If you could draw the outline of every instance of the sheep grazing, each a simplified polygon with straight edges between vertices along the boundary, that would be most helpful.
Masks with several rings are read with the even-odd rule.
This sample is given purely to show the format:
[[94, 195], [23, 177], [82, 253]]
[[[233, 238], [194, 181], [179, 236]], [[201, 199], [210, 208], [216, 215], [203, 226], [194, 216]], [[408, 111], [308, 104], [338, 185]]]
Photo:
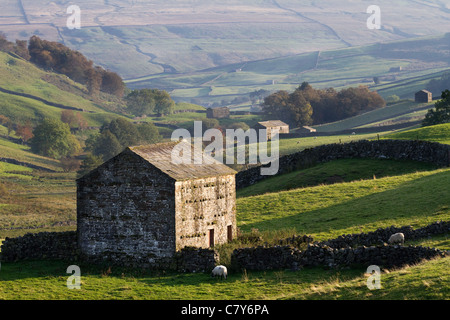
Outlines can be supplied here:
[[218, 277], [226, 279], [227, 277], [227, 268], [225, 266], [221, 265], [217, 266], [212, 270], [211, 276], [214, 277]]
[[391, 235], [389, 239], [389, 243], [391, 244], [400, 243], [403, 245], [404, 243], [405, 237], [403, 233], [396, 233], [392, 235]]

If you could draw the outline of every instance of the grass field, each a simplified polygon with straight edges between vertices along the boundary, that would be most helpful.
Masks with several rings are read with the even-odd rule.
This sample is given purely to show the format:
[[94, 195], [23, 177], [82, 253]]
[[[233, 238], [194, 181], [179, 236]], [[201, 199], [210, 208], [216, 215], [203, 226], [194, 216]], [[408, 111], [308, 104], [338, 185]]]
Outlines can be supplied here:
[[[319, 239], [333, 238], [343, 233], [359, 233], [362, 228], [365, 232], [392, 225], [412, 225], [416, 227], [438, 220], [448, 220], [450, 216], [450, 201], [447, 188], [450, 182], [450, 169], [442, 169], [434, 171], [425, 171], [397, 176], [291, 190], [255, 196], [239, 198], [237, 205], [239, 227], [246, 232], [254, 228], [261, 230], [276, 230], [286, 228], [294, 228], [300, 234], [311, 234]], [[428, 192], [424, 191], [428, 188], [433, 188]]]
[[313, 126], [319, 132], [329, 132], [338, 131], [367, 126], [374, 126], [378, 122], [391, 120], [401, 116], [410, 117], [414, 116], [419, 110], [430, 109], [434, 107], [434, 104], [417, 103], [411, 100], [404, 100], [391, 105], [371, 111], [349, 118], [335, 122], [322, 125]]
[[384, 138], [391, 139], [419, 140], [429, 141], [436, 142], [444, 144], [450, 144], [450, 123], [446, 123], [446, 124], [424, 127], [419, 128], [391, 134], [384, 136]]
[[[437, 221], [450, 219], [450, 200], [447, 195], [450, 182], [450, 169], [436, 169], [426, 164], [400, 161], [354, 159], [334, 161], [270, 179], [239, 191], [237, 201], [237, 221], [241, 233], [257, 234], [270, 243], [297, 234], [308, 234], [319, 240], [334, 238], [345, 233], [369, 232], [381, 227], [411, 225], [415, 228]], [[69, 265], [79, 262], [43, 261], [25, 261], [13, 263], [2, 263], [0, 271], [0, 299], [40, 299], [44, 300], [75, 299], [91, 300], [96, 299], [158, 299], [218, 299], [233, 300], [272, 299], [400, 299], [450, 299], [448, 284], [450, 276], [448, 267], [450, 260], [446, 258], [429, 261], [395, 270], [382, 270], [382, 290], [370, 291], [366, 286], [366, 270], [361, 267], [343, 270], [327, 270], [320, 268], [305, 268], [298, 271], [285, 270], [262, 272], [231, 272], [227, 281], [221, 282], [211, 278], [208, 273], [182, 274], [80, 264], [82, 275], [82, 290], [69, 290], [66, 286], [69, 275], [65, 272]], [[0, 162], [0, 241], [6, 237], [15, 237], [30, 232], [76, 230], [75, 173], [46, 173]], [[288, 153], [316, 145], [369, 137], [364, 135], [291, 139], [281, 140], [281, 150]], [[49, 158], [33, 159], [27, 148], [0, 138], [0, 151], [9, 153], [11, 157], [51, 166]], [[435, 247], [445, 250], [450, 250], [449, 234], [405, 243]], [[445, 142], [449, 135], [445, 125], [422, 129], [421, 137], [428, 140]], [[232, 249], [249, 245], [238, 241], [218, 247], [222, 263], [229, 266]], [[404, 138], [415, 139], [417, 133], [406, 132]], [[0, 127], [0, 134], [5, 134], [5, 128]]]
[[[187, 299], [191, 300], [202, 299], [248, 300], [255, 299], [408, 299], [448, 299], [450, 293], [447, 285], [450, 278], [448, 266], [449, 258], [429, 261], [395, 270], [384, 270], [381, 276], [382, 290], [370, 291], [366, 286], [367, 277], [364, 269], [326, 270], [319, 268], [306, 268], [299, 271], [232, 272], [226, 281], [221, 282], [210, 278], [209, 274], [180, 274], [97, 266], [80, 265], [82, 290], [68, 290], [66, 286], [68, 275], [65, 270], [71, 262], [34, 261], [11, 263], [3, 263], [0, 275], [0, 299]], [[318, 239], [327, 239], [343, 233], [352, 232], [371, 231], [379, 227], [410, 224], [416, 227], [438, 220], [448, 220], [450, 216], [450, 204], [444, 195], [450, 178], [449, 169], [415, 173], [381, 179], [360, 181], [270, 194], [254, 197], [238, 198], [238, 223], [243, 230], [258, 228], [264, 237], [264, 230], [295, 229], [302, 233], [312, 234]], [[450, 246], [448, 235], [413, 242], [449, 250]]]

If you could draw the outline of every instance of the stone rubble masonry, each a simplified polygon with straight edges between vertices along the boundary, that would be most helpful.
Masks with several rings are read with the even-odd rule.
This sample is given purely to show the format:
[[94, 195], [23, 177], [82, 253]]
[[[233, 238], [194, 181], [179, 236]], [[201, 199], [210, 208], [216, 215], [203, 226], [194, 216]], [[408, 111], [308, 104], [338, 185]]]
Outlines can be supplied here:
[[127, 150], [101, 166], [77, 182], [77, 222], [78, 242], [82, 259], [95, 263], [111, 262], [123, 265], [149, 267], [157, 267], [170, 264], [177, 252], [187, 246], [206, 248], [229, 241], [236, 235], [235, 174], [227, 174], [179, 180], [171, 177], [134, 152]]
[[[262, 246], [237, 249], [233, 251], [231, 258], [231, 270], [270, 270], [291, 269], [296, 270], [303, 266], [319, 266], [336, 268], [354, 265], [369, 265], [373, 264], [385, 267], [400, 267], [406, 264], [411, 264], [435, 257], [444, 257], [450, 253], [438, 249], [415, 246], [407, 246], [389, 245], [385, 243], [392, 233], [403, 232], [407, 241], [415, 239], [426, 238], [434, 235], [450, 233], [450, 221], [441, 221], [413, 230], [411, 226], [381, 228], [369, 233], [342, 235], [337, 238], [321, 242], [314, 242], [311, 236], [296, 236], [280, 241], [281, 245], [269, 247]], [[4, 262], [12, 262], [24, 260], [63, 260], [68, 261], [72, 264], [78, 261], [86, 262], [80, 254], [77, 244], [77, 234], [74, 230], [67, 232], [43, 232], [34, 234], [30, 233], [18, 238], [6, 238], [2, 244], [0, 260]], [[174, 256], [159, 263], [146, 266], [151, 269], [175, 270], [179, 272], [208, 272], [219, 263], [219, 256], [216, 250], [207, 248], [185, 247], [177, 252]], [[144, 267], [141, 263], [131, 264], [125, 263], [121, 260], [111, 261], [96, 260], [97, 263], [106, 263], [117, 266], [138, 267]], [[307, 244], [307, 249], [302, 251], [298, 247]]]
[[0, 257], [1, 261], [8, 262], [12, 262], [24, 260], [38, 260], [42, 259], [69, 260], [78, 260], [79, 252], [77, 244], [77, 236], [75, 231], [68, 231], [66, 232], [50, 232], [28, 233], [23, 236], [12, 238], [7, 238], [2, 242]]
[[[337, 238], [321, 242], [313, 242], [313, 238], [306, 236], [298, 236], [281, 241], [279, 246], [267, 247], [263, 246], [235, 249], [231, 257], [231, 266], [233, 270], [268, 270], [291, 269], [296, 270], [302, 266], [344, 267], [357, 264], [362, 265], [378, 265], [386, 267], [400, 267], [406, 264], [413, 264], [425, 259], [430, 259], [437, 256], [444, 257], [450, 253], [439, 249], [416, 246], [394, 246], [385, 244], [393, 233], [404, 232], [406, 241], [429, 237], [433, 235], [450, 234], [450, 221], [440, 221], [414, 230], [411, 226], [380, 228], [373, 232], [366, 233], [342, 235]], [[303, 251], [298, 247], [306, 242], [308, 245], [307, 249]]]
[[[67, 232], [51, 232], [29, 233], [19, 237], [13, 238], [7, 238], [2, 242], [0, 257], [0, 261], [5, 262], [13, 262], [29, 260], [59, 260], [66, 261], [71, 264], [88, 262], [81, 259], [80, 253], [77, 244], [77, 233], [74, 231]], [[185, 247], [174, 255], [171, 259], [167, 259], [164, 264], [148, 266], [149, 269], [166, 269], [175, 270], [181, 272], [204, 272], [212, 270], [217, 264], [219, 260], [219, 255], [215, 250], [189, 247]], [[102, 264], [124, 267], [143, 267], [139, 264], [132, 265], [120, 263], [120, 261], [103, 261]], [[100, 259], [95, 262], [100, 263]]]

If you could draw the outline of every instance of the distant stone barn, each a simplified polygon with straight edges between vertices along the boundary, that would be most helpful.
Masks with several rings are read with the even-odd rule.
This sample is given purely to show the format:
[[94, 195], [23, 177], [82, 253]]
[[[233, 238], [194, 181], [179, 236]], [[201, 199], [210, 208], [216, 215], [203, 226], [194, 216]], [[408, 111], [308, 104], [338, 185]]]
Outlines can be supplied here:
[[432, 93], [426, 90], [422, 90], [416, 93], [415, 94], [415, 102], [422, 103], [427, 103], [432, 102]]
[[216, 118], [214, 119], [229, 118], [230, 116], [230, 111], [228, 107], [218, 107], [216, 108], [209, 108], [205, 111], [207, 111], [207, 118]]
[[255, 129], [265, 129], [267, 134], [267, 140], [271, 140], [276, 131], [280, 134], [288, 134], [289, 132], [289, 125], [279, 120], [271, 120], [267, 121], [259, 122], [255, 125]]
[[81, 255], [89, 261], [112, 261], [125, 265], [161, 265], [170, 260], [175, 253], [186, 246], [206, 248], [232, 240], [236, 233], [236, 216], [235, 171], [211, 158], [212, 164], [174, 164], [171, 157], [172, 152], [178, 141], [144, 146], [130, 147], [83, 177], [77, 180], [77, 221], [78, 243]]

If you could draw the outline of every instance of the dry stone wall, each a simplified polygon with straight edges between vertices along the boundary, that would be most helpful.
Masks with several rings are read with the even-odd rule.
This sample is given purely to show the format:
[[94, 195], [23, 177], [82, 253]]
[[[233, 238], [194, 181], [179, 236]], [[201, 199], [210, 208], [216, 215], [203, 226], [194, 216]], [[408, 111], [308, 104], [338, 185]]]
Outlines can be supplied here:
[[[3, 242], [1, 248], [0, 261], [5, 262], [14, 262], [28, 260], [57, 260], [70, 261], [71, 263], [82, 262], [86, 262], [126, 267], [143, 267], [142, 263], [134, 265], [120, 263], [120, 260], [112, 261], [108, 261], [85, 259], [81, 256], [77, 244], [77, 234], [74, 230], [67, 232], [53, 232], [29, 233], [23, 236], [14, 238], [6, 238]], [[179, 272], [203, 272], [212, 270], [219, 261], [219, 255], [215, 250], [190, 247], [186, 247], [176, 253], [171, 259], [168, 259], [162, 264], [147, 266], [153, 269], [175, 270]]]
[[404, 234], [406, 241], [411, 240], [429, 237], [430, 236], [440, 234], [450, 233], [450, 221], [438, 221], [424, 227], [413, 230], [412, 226], [407, 226], [397, 227], [393, 226], [385, 228], [380, 228], [372, 232], [355, 234], [345, 234], [333, 239], [318, 243], [320, 246], [328, 246], [334, 248], [345, 248], [359, 246], [381, 245], [387, 241], [392, 234], [400, 232]]
[[377, 265], [389, 268], [402, 266], [419, 262], [425, 259], [430, 259], [436, 257], [444, 257], [450, 253], [438, 249], [418, 246], [404, 246], [383, 244], [378, 246], [350, 248], [332, 248], [328, 246], [314, 244], [310, 244], [304, 252], [292, 246], [259, 247], [253, 248], [245, 248], [237, 249], [233, 252], [231, 261], [232, 269], [237, 271], [242, 269], [260, 271], [285, 269], [298, 270], [300, 267], [319, 266], [330, 268], [338, 268], [356, 265]]
[[[450, 253], [437, 249], [418, 246], [402, 246], [385, 244], [393, 233], [404, 232], [406, 240], [425, 238], [433, 235], [450, 233], [450, 221], [440, 221], [414, 230], [411, 226], [380, 228], [373, 232], [356, 234], [342, 235], [337, 238], [321, 242], [313, 242], [313, 238], [306, 236], [299, 236], [280, 241], [283, 245], [268, 247], [263, 246], [237, 249], [233, 251], [231, 258], [232, 270], [268, 270], [291, 269], [296, 270], [303, 266], [320, 266], [334, 268], [355, 265], [369, 265], [373, 264], [390, 268], [416, 263], [424, 259], [429, 259], [435, 257], [444, 257]], [[303, 243], [308, 243], [307, 249], [303, 251], [299, 248]]]
[[77, 243], [77, 236], [75, 231], [69, 231], [67, 232], [53, 232], [29, 233], [17, 238], [6, 238], [3, 242], [1, 248], [1, 253], [0, 260], [6, 262], [11, 262], [23, 260], [44, 259], [74, 260], [78, 259], [79, 253]]
[[[363, 140], [344, 144], [334, 144], [324, 145], [280, 157], [279, 162], [279, 170], [277, 175], [286, 173], [300, 169], [309, 167], [316, 164], [339, 159], [358, 158], [388, 159], [399, 160], [410, 160], [430, 163], [440, 167], [450, 166], [450, 146], [437, 143], [423, 141], [401, 140], [386, 140], [372, 141]], [[236, 186], [238, 189], [252, 185], [271, 176], [267, 176], [261, 175], [261, 168], [258, 166], [239, 172], [236, 176]]]

